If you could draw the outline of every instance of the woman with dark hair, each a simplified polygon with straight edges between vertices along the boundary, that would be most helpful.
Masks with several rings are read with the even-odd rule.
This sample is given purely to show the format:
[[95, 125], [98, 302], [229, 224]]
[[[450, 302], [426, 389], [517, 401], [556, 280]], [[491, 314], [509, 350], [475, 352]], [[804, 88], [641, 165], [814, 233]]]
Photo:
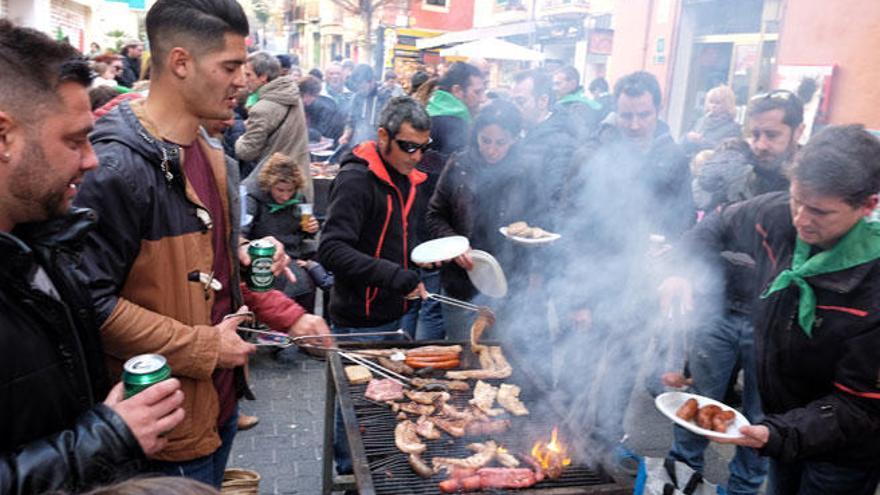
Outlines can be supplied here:
[[[525, 218], [530, 195], [528, 186], [522, 179], [525, 175], [514, 151], [522, 129], [522, 118], [516, 107], [509, 102], [498, 100], [486, 106], [474, 120], [470, 142], [467, 148], [451, 157], [441, 175], [426, 215], [428, 227], [433, 237], [460, 235], [468, 238], [472, 248], [489, 252], [499, 261], [510, 283], [516, 284], [517, 265], [515, 261], [517, 248], [500, 234], [499, 228]], [[470, 300], [480, 297], [465, 272], [474, 267], [469, 252], [442, 267], [441, 277], [444, 293], [459, 299]], [[447, 340], [465, 340], [474, 314], [446, 305], [443, 309]]]

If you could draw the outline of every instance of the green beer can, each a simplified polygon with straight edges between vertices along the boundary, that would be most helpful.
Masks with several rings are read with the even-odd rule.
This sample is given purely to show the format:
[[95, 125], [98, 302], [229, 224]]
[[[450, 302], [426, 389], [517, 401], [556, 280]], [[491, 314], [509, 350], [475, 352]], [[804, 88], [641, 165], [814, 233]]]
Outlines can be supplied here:
[[254, 240], [249, 243], [248, 252], [251, 259], [251, 264], [247, 279], [247, 285], [250, 290], [258, 292], [270, 291], [274, 286], [275, 278], [271, 270], [272, 263], [276, 250], [275, 246], [271, 242], [263, 240]]
[[127, 399], [139, 393], [149, 387], [171, 377], [171, 370], [163, 356], [158, 354], [143, 354], [134, 357], [125, 362], [123, 368], [122, 380], [124, 384], [124, 397]]

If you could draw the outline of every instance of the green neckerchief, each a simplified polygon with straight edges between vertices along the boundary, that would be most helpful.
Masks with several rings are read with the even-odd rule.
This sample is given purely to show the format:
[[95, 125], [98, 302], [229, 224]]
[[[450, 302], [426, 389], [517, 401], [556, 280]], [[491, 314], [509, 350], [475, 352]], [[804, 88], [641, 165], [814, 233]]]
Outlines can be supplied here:
[[428, 115], [432, 117], [439, 116], [453, 116], [462, 119], [466, 123], [470, 123], [471, 118], [470, 111], [464, 103], [452, 94], [443, 90], [436, 90], [431, 97], [426, 108]]
[[579, 88], [578, 90], [563, 97], [558, 100], [558, 103], [561, 104], [573, 103], [578, 102], [586, 104], [595, 110], [601, 109], [601, 104], [600, 104], [594, 100], [587, 97], [583, 94], [583, 90]]
[[862, 218], [847, 234], [830, 249], [818, 253], [809, 257], [811, 246], [797, 237], [791, 268], [782, 271], [776, 278], [771, 285], [760, 297], [765, 298], [773, 293], [785, 289], [793, 283], [800, 289], [798, 316], [799, 324], [807, 336], [811, 336], [812, 328], [815, 320], [816, 298], [813, 290], [805, 279], [813, 276], [845, 270], [880, 258], [880, 224], [866, 221]]
[[302, 194], [297, 194], [287, 201], [280, 204], [272, 203], [268, 203], [269, 209], [269, 213], [272, 214], [285, 209], [291, 206], [301, 203], [303, 198]]
[[256, 91], [250, 94], [249, 94], [246, 100], [245, 104], [245, 108], [249, 108], [251, 107], [259, 101], [259, 91]]
[[133, 91], [131, 88], [128, 88], [120, 85], [116, 85], [112, 87], [114, 88], [113, 89], [117, 91], [118, 93], [123, 94], [129, 93]]

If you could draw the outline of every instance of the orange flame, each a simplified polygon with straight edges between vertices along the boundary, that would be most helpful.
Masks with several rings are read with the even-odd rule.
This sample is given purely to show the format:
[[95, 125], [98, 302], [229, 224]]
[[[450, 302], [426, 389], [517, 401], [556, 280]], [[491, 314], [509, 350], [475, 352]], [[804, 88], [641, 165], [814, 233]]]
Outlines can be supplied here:
[[562, 442], [558, 440], [558, 427], [554, 427], [551, 434], [551, 438], [549, 443], [542, 441], [536, 441], [531, 450], [531, 455], [540, 465], [546, 474], [551, 478], [558, 478], [561, 474], [564, 468], [571, 464], [571, 459], [568, 455], [567, 448]]

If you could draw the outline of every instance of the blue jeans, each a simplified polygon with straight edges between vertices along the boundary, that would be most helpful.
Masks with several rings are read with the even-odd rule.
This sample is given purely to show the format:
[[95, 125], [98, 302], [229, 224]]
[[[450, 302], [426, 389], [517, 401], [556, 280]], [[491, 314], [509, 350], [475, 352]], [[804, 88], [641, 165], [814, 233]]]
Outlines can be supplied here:
[[[411, 336], [418, 340], [443, 340], [445, 333], [443, 323], [443, 315], [441, 304], [434, 300], [411, 300], [409, 309], [401, 320], [401, 327]], [[420, 269], [421, 280], [429, 293], [439, 293], [441, 289], [440, 276], [440, 270], [428, 270]]]
[[[698, 331], [688, 358], [689, 367], [694, 381], [693, 392], [718, 400], [723, 400], [733, 370], [737, 362], [741, 363], [744, 374], [743, 413], [753, 425], [763, 418], [757, 386], [753, 328], [749, 317], [740, 313], [728, 312], [725, 317], [718, 318]], [[752, 448], [738, 447], [729, 465], [728, 494], [757, 494], [767, 472], [767, 461]], [[674, 441], [670, 456], [675, 459], [684, 462], [701, 473], [704, 466], [703, 454], [709, 440], [675, 425], [674, 430]]]
[[839, 466], [831, 463], [823, 462], [802, 462], [786, 463], [771, 459], [768, 480], [767, 495], [874, 495], [880, 480], [880, 469], [862, 469]]
[[238, 428], [238, 407], [237, 403], [230, 419], [220, 427], [218, 432], [221, 440], [221, 446], [212, 454], [188, 461], [178, 462], [152, 461], [152, 470], [170, 476], [180, 476], [200, 481], [220, 489], [234, 438]]
[[[334, 423], [334, 459], [336, 463], [336, 472], [341, 475], [353, 473], [353, 467], [349, 448], [340, 407], [337, 401]], [[394, 331], [401, 328], [401, 320], [395, 320], [389, 323], [374, 327], [344, 327], [333, 324], [332, 329], [333, 333], [340, 334], [354, 334], [372, 332], [379, 332]], [[377, 336], [366, 336], [361, 337], [342, 339], [343, 342], [363, 342], [389, 340], [389, 337]]]

